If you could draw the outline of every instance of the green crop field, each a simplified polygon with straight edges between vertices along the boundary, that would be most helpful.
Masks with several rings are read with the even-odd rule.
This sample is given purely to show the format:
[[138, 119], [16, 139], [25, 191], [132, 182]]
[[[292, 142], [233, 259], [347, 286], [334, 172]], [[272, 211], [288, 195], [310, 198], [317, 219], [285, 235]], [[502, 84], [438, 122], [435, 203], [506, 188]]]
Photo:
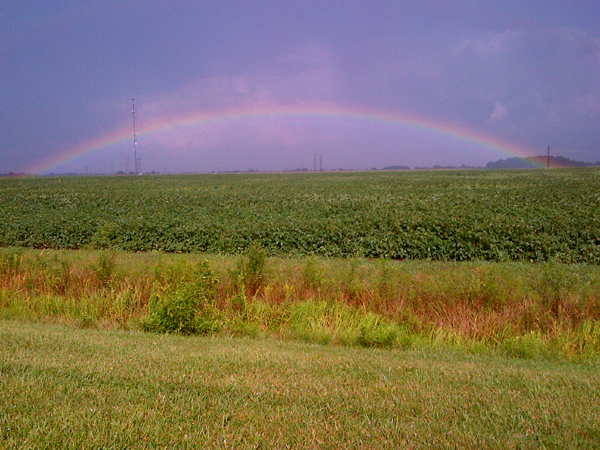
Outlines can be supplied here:
[[250, 174], [126, 177], [69, 177], [0, 179], [0, 246], [21, 246], [35, 248], [106, 248], [132, 251], [203, 252], [222, 254], [240, 254], [252, 243], [257, 243], [271, 255], [299, 255], [467, 261], [472, 260], [509, 261], [516, 260], [598, 264], [600, 257], [600, 169], [555, 169], [523, 171], [430, 171], [282, 174]]

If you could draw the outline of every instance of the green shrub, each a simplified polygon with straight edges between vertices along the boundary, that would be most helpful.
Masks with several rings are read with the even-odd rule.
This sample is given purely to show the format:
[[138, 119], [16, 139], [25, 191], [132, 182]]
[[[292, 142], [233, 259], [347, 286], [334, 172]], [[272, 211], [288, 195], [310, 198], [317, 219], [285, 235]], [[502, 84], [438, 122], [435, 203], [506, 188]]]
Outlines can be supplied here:
[[142, 323], [143, 329], [147, 331], [189, 334], [206, 334], [218, 331], [220, 327], [220, 323], [218, 310], [214, 306], [215, 286], [218, 282], [211, 271], [208, 262], [204, 261], [196, 269], [195, 280], [184, 284], [174, 289], [169, 284], [165, 287], [157, 287], [148, 304], [148, 316]]

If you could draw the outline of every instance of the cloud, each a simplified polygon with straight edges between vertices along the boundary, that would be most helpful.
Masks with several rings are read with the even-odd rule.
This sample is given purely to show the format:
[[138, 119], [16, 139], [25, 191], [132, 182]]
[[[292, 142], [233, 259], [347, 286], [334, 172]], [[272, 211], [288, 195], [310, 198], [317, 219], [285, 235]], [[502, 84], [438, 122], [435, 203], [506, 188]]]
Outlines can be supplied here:
[[[421, 35], [399, 41], [388, 37], [372, 39], [354, 54], [340, 52], [338, 48], [312, 42], [305, 42], [290, 49], [253, 59], [251, 64], [240, 64], [235, 60], [221, 59], [208, 65], [208, 70], [174, 89], [140, 99], [139, 110], [147, 121], [167, 121], [196, 114], [257, 107], [268, 108], [280, 105], [325, 104], [363, 106], [418, 115], [469, 128], [524, 146], [545, 142], [561, 129], [568, 133], [580, 132], [600, 111], [600, 47], [597, 40], [584, 32], [563, 28], [546, 29], [512, 29], [496, 32], [442, 30], [432, 35], [424, 42]], [[368, 147], [379, 139], [363, 127], [355, 132], [341, 125], [316, 123], [306, 120], [278, 118], [264, 118], [181, 128], [149, 137], [157, 148], [178, 148], [183, 153], [214, 154], [217, 148], [234, 155], [241, 148], [254, 149], [268, 160], [300, 152], [311, 153], [315, 149], [359, 146]], [[380, 141], [382, 148], [394, 148], [396, 143]]]
[[597, 94], [600, 90], [600, 40], [582, 31], [561, 27], [548, 29], [515, 30], [498, 33], [488, 33], [482, 36], [466, 39], [455, 49], [456, 61], [462, 69], [458, 68], [456, 73], [463, 75], [465, 88], [461, 93], [464, 101], [470, 97], [477, 101], [494, 102], [494, 110], [487, 120], [487, 124], [496, 124], [500, 121], [509, 123], [516, 128], [534, 125], [539, 129], [559, 126], [566, 127], [593, 114], [597, 114]]
[[504, 120], [509, 113], [507, 109], [503, 107], [501, 103], [497, 101], [495, 102], [494, 103], [494, 109], [489, 118], [488, 117], [488, 122], [493, 124], [494, 123]]
[[492, 57], [496, 58], [500, 55], [508, 55], [513, 50], [516, 43], [518, 44], [518, 40], [524, 36], [526, 32], [522, 30], [507, 30], [500, 32], [489, 32], [482, 36], [473, 37], [463, 40], [460, 44], [454, 51], [457, 55], [464, 54], [471, 54], [478, 57]]
[[[135, 99], [140, 135], [139, 144], [144, 147], [146, 160], [162, 160], [161, 165], [172, 167], [176, 161], [188, 160], [187, 170], [207, 170], [215, 167], [244, 170], [247, 159], [259, 164], [258, 169], [295, 168], [295, 162], [306, 165], [305, 158], [314, 150], [343, 139], [344, 131], [335, 125], [323, 127], [309, 119], [270, 117], [235, 119], [181, 126], [187, 117], [216, 115], [226, 111], [259, 108], [266, 110], [280, 106], [334, 103], [340, 88], [340, 77], [334, 56], [327, 47], [313, 43], [306, 43], [289, 52], [271, 55], [248, 66], [239, 66], [235, 61], [221, 60], [213, 63], [205, 73], [184, 83], [177, 88]], [[164, 128], [163, 132], [144, 134], [144, 129]], [[186, 169], [178, 166], [177, 171]]]
[[333, 98], [339, 88], [338, 75], [331, 53], [324, 47], [314, 44], [305, 44], [293, 52], [272, 56], [247, 67], [238, 67], [234, 61], [221, 60], [211, 64], [207, 73], [192, 79], [173, 90], [157, 93], [143, 100], [144, 106], [149, 113], [162, 116], [185, 115], [191, 112], [205, 112], [235, 108], [319, 101], [323, 102]]

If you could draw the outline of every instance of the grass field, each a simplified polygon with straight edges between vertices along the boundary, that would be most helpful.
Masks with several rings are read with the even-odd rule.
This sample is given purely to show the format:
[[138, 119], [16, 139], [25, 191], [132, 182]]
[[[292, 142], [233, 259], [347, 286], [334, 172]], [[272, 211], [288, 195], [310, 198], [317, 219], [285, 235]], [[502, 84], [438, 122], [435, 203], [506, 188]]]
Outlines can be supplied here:
[[331, 257], [366, 257], [399, 259], [471, 261], [556, 261], [570, 263], [600, 263], [600, 169], [553, 169], [549, 170], [353, 172], [347, 173], [260, 174], [123, 177], [75, 177], [0, 179], [0, 246], [19, 246], [39, 248], [103, 248], [133, 251], [204, 252], [219, 254], [241, 254], [253, 243], [259, 243], [269, 255], [313, 255]]
[[188, 337], [123, 331], [80, 330], [58, 326], [0, 320], [0, 448], [484, 448], [488, 449], [597, 448], [600, 441], [600, 367], [597, 360], [583, 363], [521, 360], [443, 351], [364, 349], [258, 339]]

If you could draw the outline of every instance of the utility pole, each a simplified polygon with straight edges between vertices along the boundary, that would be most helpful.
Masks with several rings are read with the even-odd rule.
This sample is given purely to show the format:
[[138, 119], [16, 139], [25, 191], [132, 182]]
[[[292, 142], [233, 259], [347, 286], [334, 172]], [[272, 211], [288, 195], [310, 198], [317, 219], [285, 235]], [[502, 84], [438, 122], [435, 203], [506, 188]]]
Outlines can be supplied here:
[[130, 158], [126, 158], [126, 169], [125, 174], [128, 175], [129, 175], [129, 166]]
[[550, 166], [550, 146], [548, 143], [547, 159], [547, 168], [551, 167]]
[[323, 157], [321, 153], [319, 156], [319, 171], [322, 172], [323, 170]]
[[133, 141], [134, 163], [134, 170], [136, 174], [139, 174], [139, 160], [137, 157], [137, 142], [135, 124], [135, 100], [136, 99], [132, 98], [132, 104], [133, 126]]

